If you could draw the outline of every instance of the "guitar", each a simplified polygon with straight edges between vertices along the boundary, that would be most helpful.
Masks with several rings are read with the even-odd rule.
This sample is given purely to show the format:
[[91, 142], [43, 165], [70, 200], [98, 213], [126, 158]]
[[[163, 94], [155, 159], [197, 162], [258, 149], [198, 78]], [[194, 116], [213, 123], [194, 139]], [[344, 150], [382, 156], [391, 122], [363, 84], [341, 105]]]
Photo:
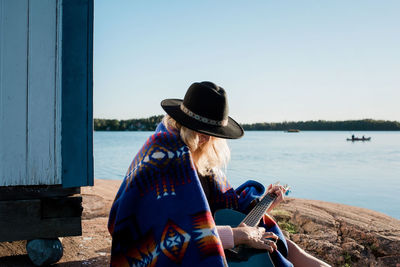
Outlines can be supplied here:
[[[275, 194], [266, 193], [250, 212], [246, 215], [240, 212], [229, 209], [218, 210], [215, 214], [215, 221], [217, 225], [228, 225], [232, 227], [237, 227], [239, 224], [244, 223], [250, 227], [254, 227], [258, 225], [261, 219], [276, 198]], [[230, 267], [234, 266], [275, 267], [271, 259], [268, 251], [246, 247], [241, 245], [234, 248], [225, 250], [225, 254], [227, 259], [228, 264]], [[289, 188], [286, 184], [284, 187], [287, 196], [289, 192]]]

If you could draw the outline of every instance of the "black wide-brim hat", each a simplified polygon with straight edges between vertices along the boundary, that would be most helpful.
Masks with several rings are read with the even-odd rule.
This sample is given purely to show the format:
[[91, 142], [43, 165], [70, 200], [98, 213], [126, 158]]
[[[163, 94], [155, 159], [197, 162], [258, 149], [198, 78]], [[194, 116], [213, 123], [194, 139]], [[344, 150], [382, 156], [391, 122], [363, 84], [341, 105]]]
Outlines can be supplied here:
[[237, 139], [243, 136], [244, 134], [243, 128], [234, 120], [228, 116], [229, 109], [225, 90], [211, 82], [195, 82], [188, 89], [183, 100], [181, 99], [166, 99], [161, 102], [161, 106], [166, 112], [170, 116], [183, 126], [200, 133], [221, 138], [230, 139]]

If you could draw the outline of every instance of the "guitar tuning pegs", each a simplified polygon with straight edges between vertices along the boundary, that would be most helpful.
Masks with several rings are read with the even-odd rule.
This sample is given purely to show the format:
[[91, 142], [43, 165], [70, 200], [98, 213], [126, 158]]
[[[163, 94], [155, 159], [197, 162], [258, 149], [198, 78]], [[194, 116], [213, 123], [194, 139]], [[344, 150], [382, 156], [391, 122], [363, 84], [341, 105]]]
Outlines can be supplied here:
[[285, 184], [284, 187], [286, 191], [285, 192], [286, 197], [287, 196], [287, 194], [288, 196], [291, 191], [290, 190], [290, 186], [287, 185], [289, 184]]

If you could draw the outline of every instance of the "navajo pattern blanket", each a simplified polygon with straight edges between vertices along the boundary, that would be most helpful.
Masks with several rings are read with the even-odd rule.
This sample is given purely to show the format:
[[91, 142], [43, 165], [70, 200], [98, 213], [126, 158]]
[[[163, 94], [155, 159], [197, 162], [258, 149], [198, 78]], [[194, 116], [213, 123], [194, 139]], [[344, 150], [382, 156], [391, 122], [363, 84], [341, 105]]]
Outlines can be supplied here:
[[[150, 136], [133, 160], [129, 168], [116, 196], [110, 212], [108, 228], [112, 237], [111, 266], [226, 266], [224, 251], [216, 229], [212, 214], [216, 210], [222, 208], [230, 208], [244, 211], [254, 199], [262, 194], [260, 184], [253, 182], [248, 183], [235, 190], [231, 187], [223, 175], [215, 175], [200, 179], [196, 171], [188, 148], [180, 138], [178, 133], [168, 131], [161, 122], [154, 134]], [[273, 260], [281, 266], [290, 266], [283, 255], [287, 253], [285, 245]], [[274, 221], [264, 221], [265, 227], [284, 237]], [[203, 186], [207, 186], [208, 190], [203, 190]]]

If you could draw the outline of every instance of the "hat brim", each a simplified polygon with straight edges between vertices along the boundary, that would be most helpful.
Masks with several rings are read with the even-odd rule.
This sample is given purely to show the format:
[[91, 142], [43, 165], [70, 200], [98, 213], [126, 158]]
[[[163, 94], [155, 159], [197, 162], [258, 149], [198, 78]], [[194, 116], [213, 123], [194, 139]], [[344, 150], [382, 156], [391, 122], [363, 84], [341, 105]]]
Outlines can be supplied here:
[[228, 124], [225, 126], [216, 126], [207, 124], [199, 121], [185, 114], [180, 108], [180, 104], [184, 101], [180, 99], [166, 99], [161, 102], [161, 105], [165, 112], [182, 125], [190, 129], [200, 133], [221, 138], [228, 139], [236, 139], [240, 138], [244, 135], [244, 131], [242, 127], [234, 120], [230, 117], [228, 117]]

